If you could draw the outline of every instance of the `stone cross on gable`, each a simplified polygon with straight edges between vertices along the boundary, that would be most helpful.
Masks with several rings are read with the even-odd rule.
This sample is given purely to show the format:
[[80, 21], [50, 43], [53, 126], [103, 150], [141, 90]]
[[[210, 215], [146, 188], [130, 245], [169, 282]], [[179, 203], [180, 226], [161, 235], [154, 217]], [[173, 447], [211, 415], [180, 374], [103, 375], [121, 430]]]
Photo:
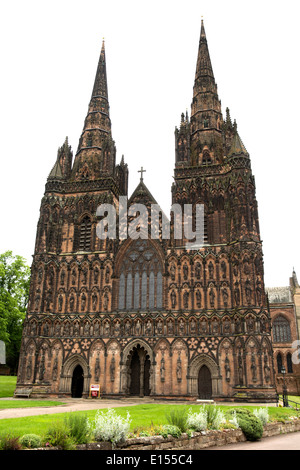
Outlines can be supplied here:
[[142, 182], [143, 180], [143, 172], [145, 172], [147, 171], [143, 169], [143, 167], [140, 168], [142, 169], [137, 171], [142, 174], [141, 175], [140, 181]]

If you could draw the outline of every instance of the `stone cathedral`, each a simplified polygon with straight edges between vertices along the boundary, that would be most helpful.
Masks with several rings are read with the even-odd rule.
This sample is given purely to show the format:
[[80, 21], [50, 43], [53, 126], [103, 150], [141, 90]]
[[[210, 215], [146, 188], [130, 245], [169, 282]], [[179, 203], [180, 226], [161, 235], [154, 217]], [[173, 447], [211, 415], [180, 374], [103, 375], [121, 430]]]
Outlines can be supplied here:
[[273, 401], [276, 395], [269, 307], [264, 285], [263, 258], [254, 178], [250, 158], [227, 108], [223, 117], [202, 20], [190, 116], [183, 112], [179, 127], [175, 129], [175, 161], [172, 203], [181, 206], [202, 204], [204, 208], [204, 243], [196, 249], [187, 248], [186, 239], [174, 237], [174, 218], [170, 213], [170, 238], [144, 236], [147, 227], [137, 227], [137, 237], [99, 237], [97, 208], [105, 203], [113, 206], [118, 214], [120, 197], [127, 197], [128, 204], [142, 204], [148, 208], [157, 203], [144, 181], [142, 168], [140, 181], [132, 195], [127, 195], [129, 170], [123, 158], [116, 165], [116, 149], [111, 130], [104, 42], [102, 46], [91, 97], [75, 157], [67, 139], [59, 149], [56, 160], [47, 180], [41, 204], [31, 274], [29, 305], [24, 325], [17, 384], [15, 397], [26, 388], [32, 396], [61, 396], [88, 397], [91, 385], [99, 384], [102, 397], [148, 396], [153, 398]]

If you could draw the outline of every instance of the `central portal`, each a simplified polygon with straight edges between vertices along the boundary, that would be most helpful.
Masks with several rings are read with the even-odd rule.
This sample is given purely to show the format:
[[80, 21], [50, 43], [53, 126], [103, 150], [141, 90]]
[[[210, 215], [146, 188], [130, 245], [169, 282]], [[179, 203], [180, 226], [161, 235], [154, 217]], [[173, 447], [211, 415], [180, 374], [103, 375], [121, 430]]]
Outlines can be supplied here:
[[150, 395], [150, 360], [148, 355], [145, 349], [138, 344], [131, 352], [128, 362], [129, 382], [129, 391], [130, 395], [139, 396], [141, 397]]

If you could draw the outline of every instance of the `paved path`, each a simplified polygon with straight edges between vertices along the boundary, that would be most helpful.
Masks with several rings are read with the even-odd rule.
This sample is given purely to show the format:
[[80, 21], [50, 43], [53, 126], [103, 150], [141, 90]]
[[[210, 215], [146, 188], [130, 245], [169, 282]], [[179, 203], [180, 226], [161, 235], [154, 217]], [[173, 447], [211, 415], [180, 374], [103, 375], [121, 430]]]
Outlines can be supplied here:
[[[161, 401], [148, 398], [137, 398], [139, 397], [116, 399], [88, 399], [84, 398], [80, 399], [68, 398], [52, 400], [62, 403], [61, 405], [55, 406], [24, 408], [19, 408], [1, 409], [1, 398], [0, 401], [0, 419], [24, 417], [46, 414], [65, 413], [75, 411], [81, 411], [108, 408], [114, 408], [126, 406], [134, 406], [140, 404], [168, 404], [172, 405], [179, 404], [188, 406], [197, 404], [201, 405], [201, 403], [192, 401]], [[264, 406], [276, 406], [276, 404], [267, 404], [256, 404], [257, 407]], [[234, 403], [222, 403], [219, 405], [225, 405], [234, 406]], [[17, 398], [10, 398], [14, 401], [21, 400]], [[239, 404], [239, 406], [246, 405], [244, 402], [243, 404]], [[3, 400], [8, 400], [7, 398], [3, 398]]]
[[235, 444], [231, 444], [224, 446], [217, 446], [204, 449], [202, 450], [211, 450], [215, 451], [222, 450], [271, 450], [283, 451], [300, 450], [300, 432], [291, 432], [293, 433], [283, 434], [271, 437], [264, 437], [261, 441], [251, 442], [248, 441]]

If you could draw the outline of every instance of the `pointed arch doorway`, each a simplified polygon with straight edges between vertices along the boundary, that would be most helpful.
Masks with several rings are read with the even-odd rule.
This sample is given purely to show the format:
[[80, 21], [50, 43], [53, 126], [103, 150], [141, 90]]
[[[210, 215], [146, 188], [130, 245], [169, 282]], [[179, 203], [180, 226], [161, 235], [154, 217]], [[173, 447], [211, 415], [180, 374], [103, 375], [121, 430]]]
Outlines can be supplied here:
[[71, 390], [72, 398], [81, 398], [83, 393], [84, 377], [84, 373], [82, 367], [78, 364], [74, 369], [72, 377], [72, 381]]
[[199, 370], [198, 379], [198, 395], [200, 399], [211, 399], [212, 397], [212, 382], [211, 373], [209, 369], [206, 365], [202, 365]]
[[144, 348], [139, 345], [136, 345], [131, 352], [128, 358], [127, 365], [128, 363], [128, 372], [129, 394], [133, 396], [137, 396], [142, 397], [150, 395], [150, 360], [149, 356]]

